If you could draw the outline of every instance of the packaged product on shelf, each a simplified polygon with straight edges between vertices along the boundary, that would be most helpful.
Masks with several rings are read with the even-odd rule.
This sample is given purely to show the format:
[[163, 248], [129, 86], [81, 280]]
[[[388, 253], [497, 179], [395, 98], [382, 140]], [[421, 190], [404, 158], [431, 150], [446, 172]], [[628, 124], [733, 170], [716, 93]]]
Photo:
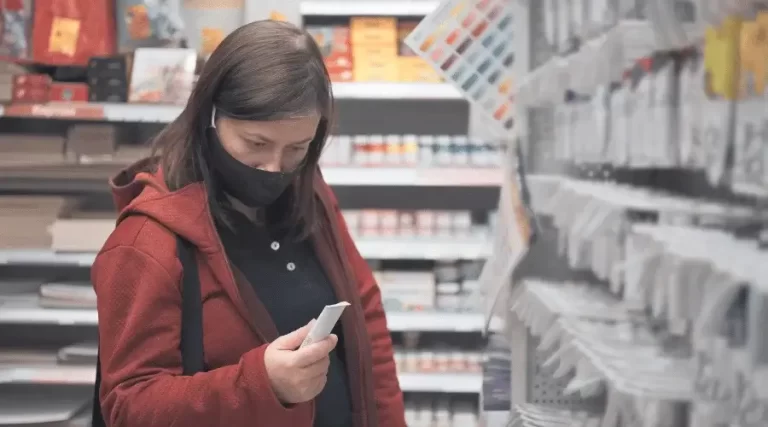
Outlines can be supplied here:
[[110, 124], [76, 124], [70, 126], [67, 131], [67, 136], [66, 147], [67, 153], [76, 158], [80, 158], [83, 156], [110, 156], [114, 155], [117, 148], [117, 126]]
[[89, 102], [89, 89], [87, 84], [81, 83], [53, 83], [50, 87], [49, 96], [48, 100], [51, 102]]
[[398, 59], [397, 22], [396, 18], [382, 17], [352, 17], [350, 21], [350, 36], [353, 61], [353, 73], [355, 81], [396, 81], [398, 76], [397, 59]]
[[137, 48], [144, 47], [178, 47], [184, 36], [184, 24], [192, 21], [182, 16], [181, 7], [181, 0], [117, 0], [115, 18], [117, 23], [118, 43], [118, 51], [123, 52], [130, 52]]
[[379, 218], [379, 231], [381, 236], [391, 237], [399, 233], [399, 224], [398, 222], [399, 218], [397, 210], [382, 210], [378, 212]]
[[444, 237], [449, 237], [453, 235], [454, 229], [453, 230], [454, 223], [453, 212], [449, 211], [436, 211], [435, 223], [436, 235]]
[[443, 81], [441, 77], [430, 64], [425, 61], [414, 52], [405, 42], [406, 37], [417, 27], [419, 21], [404, 20], [400, 19], [397, 24], [398, 40], [398, 80], [402, 82], [438, 82]]
[[245, 0], [183, 0], [183, 21], [185, 25], [184, 34], [187, 39], [189, 47], [196, 50], [202, 57], [207, 58], [216, 48], [227, 35], [245, 23], [243, 19], [245, 15]]
[[71, 252], [95, 252], [99, 251], [114, 229], [115, 225], [115, 217], [113, 213], [100, 212], [94, 213], [76, 212], [70, 217], [57, 219], [49, 228], [52, 238], [51, 248], [56, 251]]
[[114, 3], [108, 0], [36, 0], [34, 6], [34, 13], [32, 59], [38, 63], [60, 66], [74, 65], [85, 66], [91, 57], [114, 54], [115, 50]]
[[429, 210], [420, 210], [416, 212], [416, 234], [420, 236], [432, 236], [435, 234], [436, 224], [436, 212]]
[[13, 89], [14, 79], [16, 75], [26, 73], [26, 70], [22, 67], [11, 62], [0, 59], [0, 103], [6, 103], [11, 101], [13, 94]]
[[127, 102], [129, 86], [128, 78], [131, 67], [131, 63], [128, 56], [124, 55], [119, 56], [99, 57], [94, 57], [89, 60], [87, 70], [87, 79], [89, 91], [89, 100], [92, 102]]
[[342, 211], [342, 214], [348, 229], [353, 236], [359, 234], [361, 225], [361, 212], [358, 210], [346, 210], [346, 209]]
[[381, 289], [383, 303], [388, 309], [397, 310], [427, 310], [434, 307], [435, 284], [433, 275], [429, 272], [409, 271], [395, 271], [387, 270], [375, 272], [374, 275]]
[[435, 152], [435, 164], [439, 166], [449, 166], [453, 164], [453, 154], [452, 140], [450, 136], [446, 135], [440, 135], [436, 137]]
[[360, 166], [366, 165], [370, 164], [370, 151], [368, 147], [369, 141], [369, 135], [355, 135], [350, 138], [352, 138], [352, 158], [353, 164]]
[[154, 48], [138, 48], [134, 54], [129, 95], [129, 102], [171, 104], [182, 105], [186, 103], [192, 91], [195, 72], [197, 64], [197, 56], [195, 51], [190, 49]]
[[380, 215], [378, 210], [367, 209], [361, 211], [360, 227], [360, 231], [362, 236], [378, 236], [380, 233]]
[[403, 163], [409, 166], [413, 166], [419, 163], [420, 150], [418, 138], [416, 135], [403, 135], [401, 141], [403, 153]]
[[385, 163], [389, 165], [399, 165], [403, 163], [403, 148], [401, 144], [399, 135], [387, 135], [384, 137], [384, 141], [386, 152], [386, 156]]
[[28, 59], [31, 54], [31, 33], [33, 17], [32, 13], [33, 9], [32, 0], [3, 0], [0, 4], [0, 59]]
[[55, 222], [57, 217], [71, 209], [72, 201], [64, 197], [42, 196], [1, 196], [0, 201], [0, 247], [11, 249], [37, 249], [49, 247], [52, 239], [47, 230], [49, 226]]
[[385, 139], [383, 135], [370, 135], [367, 143], [365, 147], [368, 151], [367, 162], [371, 165], [380, 165], [384, 164], [387, 156], [387, 148]]
[[318, 26], [310, 25], [305, 28], [309, 34], [311, 34], [320, 48], [324, 58], [325, 63], [332, 81], [337, 82], [347, 82], [352, 80], [353, 74], [353, 61], [350, 43], [350, 30], [348, 27], [336, 26]]
[[728, 151], [733, 139], [733, 125], [735, 110], [732, 103], [738, 98], [738, 59], [741, 37], [742, 19], [734, 16], [725, 19], [722, 24], [708, 28], [705, 35], [704, 64], [707, 75], [705, 82], [705, 90], [707, 94], [702, 106], [702, 114], [708, 118], [705, 122], [702, 131], [703, 138], [700, 149], [703, 154], [702, 158], [706, 159], [706, 171], [709, 182], [718, 186], [725, 178]]
[[419, 161], [420, 165], [425, 166], [433, 166], [435, 161], [435, 141], [434, 136], [428, 135], [423, 135], [418, 137], [419, 152]]
[[398, 231], [400, 236], [405, 237], [413, 237], [416, 233], [416, 216], [415, 212], [411, 211], [398, 211]]
[[469, 137], [462, 135], [452, 136], [452, 145], [454, 153], [453, 152], [452, 164], [459, 166], [466, 166], [470, 165], [469, 144]]
[[739, 57], [740, 61], [740, 100], [737, 107], [735, 122], [734, 157], [732, 173], [732, 187], [736, 192], [763, 197], [768, 196], [768, 111], [766, 107], [768, 103], [768, 40], [765, 36], [768, 32], [768, 12], [763, 12], [754, 19], [743, 23]]
[[465, 238], [470, 236], [472, 232], [472, 227], [473, 225], [471, 212], [467, 211], [457, 211], [452, 213], [452, 232], [453, 236]]
[[17, 103], [44, 103], [48, 101], [50, 88], [52, 81], [51, 77], [46, 74], [21, 74], [14, 76], [13, 87], [12, 102]]

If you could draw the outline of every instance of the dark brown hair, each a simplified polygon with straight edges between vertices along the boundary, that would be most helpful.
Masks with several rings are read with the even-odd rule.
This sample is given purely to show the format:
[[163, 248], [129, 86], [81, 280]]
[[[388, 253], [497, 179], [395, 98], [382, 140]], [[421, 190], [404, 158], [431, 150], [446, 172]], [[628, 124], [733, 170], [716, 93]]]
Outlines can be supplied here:
[[307, 236], [316, 222], [317, 210], [313, 182], [320, 156], [328, 135], [333, 111], [333, 99], [330, 80], [320, 50], [314, 40], [309, 34], [289, 23], [267, 20], [250, 23], [239, 28], [224, 39], [205, 64], [189, 100], [182, 113], [155, 138], [153, 150], [170, 191], [176, 190], [194, 182], [204, 182], [209, 191], [213, 216], [220, 220], [225, 220], [225, 215], [216, 199], [218, 195], [215, 177], [208, 164], [209, 138], [207, 134], [214, 105], [218, 115], [241, 120], [267, 121], [299, 117], [309, 114], [320, 114], [321, 120], [302, 166], [289, 191], [279, 200], [284, 208], [280, 215], [281, 222], [292, 227], [300, 236]]

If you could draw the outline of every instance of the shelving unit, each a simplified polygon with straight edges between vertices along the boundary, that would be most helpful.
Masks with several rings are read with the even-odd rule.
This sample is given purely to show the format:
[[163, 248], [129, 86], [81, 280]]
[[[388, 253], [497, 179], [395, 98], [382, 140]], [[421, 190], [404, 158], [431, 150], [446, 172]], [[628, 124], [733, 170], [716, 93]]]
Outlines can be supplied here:
[[[416, 164], [333, 163], [323, 166], [324, 179], [334, 188], [343, 209], [390, 212], [463, 211], [471, 212], [472, 227], [481, 226], [485, 232], [467, 228], [453, 234], [444, 231], [429, 233], [354, 232], [359, 252], [378, 270], [436, 271], [442, 268], [465, 269], [466, 264], [484, 260], [491, 252], [488, 230], [504, 174], [500, 168], [490, 164], [483, 167], [461, 162], [432, 163], [421, 161]], [[76, 252], [58, 251], [44, 245], [16, 247], [3, 241], [4, 234], [0, 230], [0, 393], [15, 393], [18, 387], [31, 390], [56, 389], [72, 396], [93, 384], [95, 369], [90, 363], [66, 364], [57, 361], [57, 350], [74, 343], [94, 341], [99, 318], [94, 308], [53, 308], [44, 304], [37, 288], [51, 282], [87, 286], [88, 270], [96, 257], [95, 248]], [[405, 310], [387, 309], [388, 322], [398, 353], [427, 362], [400, 369], [399, 376], [411, 417], [413, 401], [430, 408], [448, 403], [475, 410], [484, 379], [475, 367], [482, 363], [479, 347], [486, 321], [473, 305], [468, 291], [460, 290], [453, 306], [428, 306]], [[469, 136], [469, 105], [461, 91], [449, 83], [347, 82], [333, 84], [339, 118], [333, 135], [405, 135], [409, 137]], [[107, 103], [49, 103], [0, 106], [0, 147], [5, 136], [42, 134], [64, 138], [72, 127], [84, 125], [109, 125], [120, 132], [119, 148], [140, 152], [139, 145], [182, 113], [184, 106]], [[109, 210], [107, 178], [130, 162], [113, 153], [105, 156], [70, 156], [45, 164], [0, 164], [0, 213], [6, 198], [26, 196], [71, 198], [97, 212]], [[351, 2], [311, 1], [296, 5], [306, 20], [330, 20], [354, 16], [391, 16], [418, 19], [434, 11], [439, 3], [427, 1], [379, 2]], [[433, 353], [472, 354], [472, 361], [462, 370], [453, 366], [430, 369]], [[17, 347], [50, 353], [50, 363], [12, 359], [9, 355]], [[459, 287], [476, 279], [470, 272], [449, 280]], [[460, 427], [471, 427], [476, 416], [465, 413]], [[15, 412], [13, 418], [0, 418], [0, 426], [24, 418]], [[380, 283], [386, 295], [388, 285], [402, 285], [397, 283]]]
[[[509, 277], [498, 277], [504, 300], [495, 305], [498, 315], [506, 317], [506, 354], [508, 389], [485, 389], [496, 405], [485, 418], [487, 426], [544, 427], [567, 425], [705, 427], [767, 424], [761, 380], [766, 368], [764, 321], [768, 270], [762, 267], [767, 258], [768, 139], [763, 131], [768, 120], [767, 74], [754, 68], [751, 58], [764, 57], [765, 39], [758, 36], [767, 28], [768, 4], [760, 1], [728, 2], [646, 0], [641, 2], [553, 0], [512, 2], [528, 10], [531, 72], [519, 76], [514, 95], [521, 110], [527, 110], [528, 124], [522, 143], [528, 147], [525, 180], [532, 199], [527, 204], [538, 216], [538, 237]], [[521, 242], [498, 236], [487, 266], [498, 265]], [[499, 209], [501, 229], [510, 228], [522, 217]], [[502, 188], [516, 177], [507, 174]]]

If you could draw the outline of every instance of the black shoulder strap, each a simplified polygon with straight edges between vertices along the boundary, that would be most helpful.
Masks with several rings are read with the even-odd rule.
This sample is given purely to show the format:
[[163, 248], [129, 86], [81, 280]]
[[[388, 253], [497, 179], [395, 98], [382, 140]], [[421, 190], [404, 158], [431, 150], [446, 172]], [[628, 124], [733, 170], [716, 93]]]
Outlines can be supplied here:
[[204, 359], [202, 295], [197, 261], [195, 257], [195, 248], [191, 243], [181, 237], [177, 237], [177, 254], [182, 266], [182, 308], [181, 347], [183, 371], [183, 375], [192, 375], [205, 370]]
[[[182, 281], [181, 285], [182, 305], [181, 343], [180, 348], [182, 357], [183, 375], [191, 375], [205, 370], [204, 359], [202, 308], [202, 297], [197, 263], [194, 254], [194, 246], [185, 239], [177, 236], [177, 255], [182, 267]], [[97, 354], [96, 373], [92, 414], [92, 427], [107, 427], [101, 411], [99, 392], [101, 381], [100, 358]]]

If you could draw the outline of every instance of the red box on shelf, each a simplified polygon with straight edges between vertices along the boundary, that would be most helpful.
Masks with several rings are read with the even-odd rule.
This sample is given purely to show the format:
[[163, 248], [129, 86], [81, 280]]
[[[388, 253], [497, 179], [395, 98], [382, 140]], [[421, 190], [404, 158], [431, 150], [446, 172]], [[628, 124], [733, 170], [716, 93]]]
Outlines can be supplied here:
[[35, 62], [53, 65], [87, 65], [90, 57], [112, 55], [115, 51], [114, 2], [109, 0], [36, 0], [34, 10], [32, 49], [32, 57]]
[[48, 100], [49, 92], [48, 87], [44, 87], [26, 86], [23, 85], [19, 86], [15, 86], [12, 95], [12, 103], [46, 103]]
[[350, 42], [350, 31], [348, 27], [336, 26], [309, 26], [305, 29], [312, 35], [319, 47], [322, 53], [332, 81], [339, 82], [351, 81], [353, 76], [352, 71], [352, 58]]
[[52, 82], [52, 78], [46, 74], [20, 74], [14, 76], [13, 85], [20, 87], [22, 86], [27, 87], [49, 87]]
[[89, 102], [89, 89], [87, 84], [79, 83], [53, 83], [50, 88], [49, 95], [49, 101], [78, 102]]

